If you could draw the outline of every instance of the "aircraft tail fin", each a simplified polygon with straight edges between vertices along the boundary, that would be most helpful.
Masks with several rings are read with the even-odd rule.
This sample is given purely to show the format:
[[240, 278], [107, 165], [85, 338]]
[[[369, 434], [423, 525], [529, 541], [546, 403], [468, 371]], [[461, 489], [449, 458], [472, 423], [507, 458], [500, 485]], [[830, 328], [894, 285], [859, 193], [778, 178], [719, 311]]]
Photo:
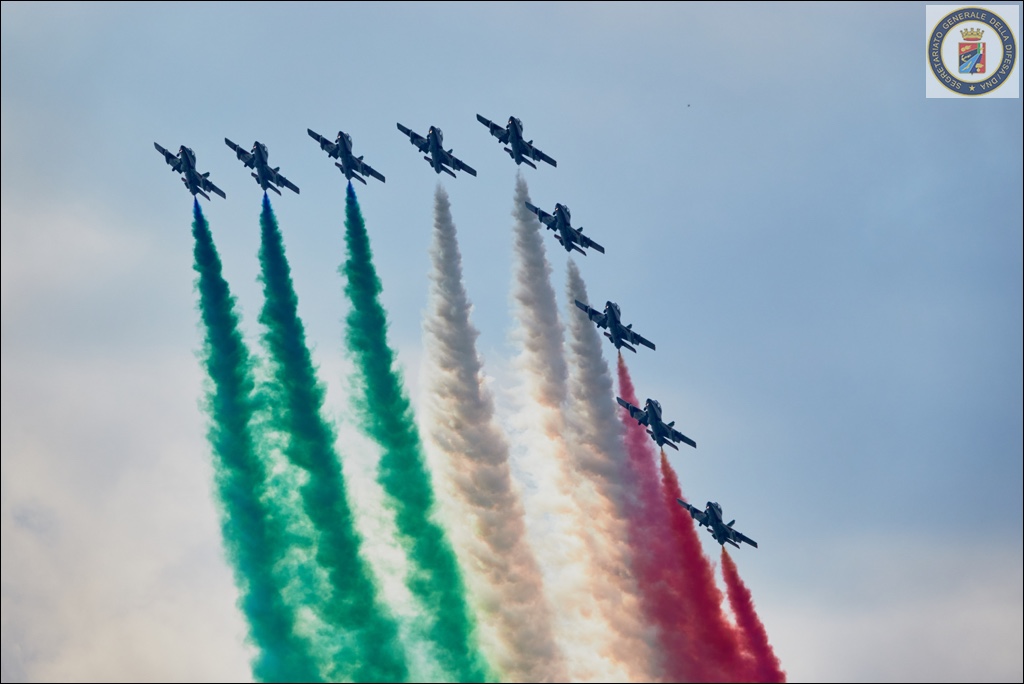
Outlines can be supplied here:
[[535, 169], [537, 168], [536, 165], [529, 160], [525, 158], [522, 159], [523, 163], [524, 163], [531, 167]]
[[636, 349], [632, 346], [626, 342], [622, 341], [621, 346], [626, 348], [634, 353], [636, 353]]
[[354, 179], [359, 181], [363, 183], [364, 185], [367, 184], [366, 180], [363, 178], [358, 174], [353, 174], [350, 178], [350, 179]]
[[738, 549], [741, 546], [731, 539], [727, 539], [725, 540], [728, 544], [729, 543]]
[[442, 166], [442, 170], [447, 173], [454, 178], [456, 178], [456, 174], [452, 171], [446, 167]]
[[584, 250], [574, 243], [571, 246], [572, 249], [586, 256], [586, 252]]
[[202, 195], [205, 199], [209, 201], [210, 199], [209, 195], [204, 192], [203, 190], [199, 189], [197, 189], [197, 194]]

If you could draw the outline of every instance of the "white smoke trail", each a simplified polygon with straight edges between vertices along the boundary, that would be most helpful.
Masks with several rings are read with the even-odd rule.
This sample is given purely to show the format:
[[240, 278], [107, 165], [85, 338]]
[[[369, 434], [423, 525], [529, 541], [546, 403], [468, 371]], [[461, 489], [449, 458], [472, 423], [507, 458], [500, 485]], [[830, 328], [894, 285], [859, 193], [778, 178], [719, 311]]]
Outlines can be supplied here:
[[506, 681], [565, 681], [568, 675], [562, 654], [553, 636], [550, 611], [544, 591], [543, 577], [527, 539], [523, 508], [510, 477], [508, 441], [496, 421], [493, 399], [483, 383], [483, 366], [475, 348], [478, 333], [470, 321], [470, 304], [462, 280], [462, 262], [447, 194], [439, 184], [435, 196], [432, 290], [424, 326], [427, 355], [425, 420], [427, 443], [445, 473], [453, 513], [461, 523], [450, 527], [480, 619], [479, 628], [490, 657]]
[[546, 258], [541, 223], [524, 205], [530, 199], [524, 178], [517, 176], [514, 204], [514, 295], [517, 324], [517, 340], [523, 347], [517, 361], [525, 388], [521, 391], [525, 402], [519, 417], [524, 429], [524, 465], [536, 487], [528, 501], [528, 518], [557, 615], [556, 634], [568, 659], [570, 677], [577, 681], [623, 681], [648, 679], [647, 669], [641, 661], [649, 653], [641, 646], [635, 655], [625, 652], [629, 646], [620, 647], [621, 634], [615, 627], [616, 616], [609, 613], [618, 580], [612, 576], [629, 570], [597, 559], [604, 545], [595, 541], [595, 535], [606, 535], [606, 530], [593, 530], [580, 501], [592, 496], [591, 487], [573, 467], [564, 411], [568, 393], [568, 373], [563, 350], [563, 330], [551, 281], [551, 268]]
[[593, 531], [594, 562], [600, 566], [608, 591], [597, 597], [618, 637], [614, 645], [616, 657], [632, 664], [636, 672], [649, 679], [661, 669], [656, 664], [657, 632], [643, 617], [641, 594], [635, 578], [630, 571], [632, 558], [629, 542], [627, 499], [631, 494], [621, 422], [617, 414], [611, 374], [603, 356], [601, 336], [590, 319], [574, 306], [575, 299], [591, 306], [584, 281], [575, 262], [568, 260], [567, 281], [570, 376], [567, 414], [573, 466], [593, 487], [589, 497], [580, 497], [580, 503]]

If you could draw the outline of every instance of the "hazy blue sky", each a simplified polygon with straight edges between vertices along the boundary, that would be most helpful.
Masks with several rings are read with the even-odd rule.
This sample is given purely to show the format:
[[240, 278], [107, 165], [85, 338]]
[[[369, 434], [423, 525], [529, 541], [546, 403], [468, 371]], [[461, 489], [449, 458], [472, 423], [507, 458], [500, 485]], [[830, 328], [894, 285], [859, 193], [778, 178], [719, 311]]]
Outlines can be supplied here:
[[[191, 198], [152, 147], [189, 145], [229, 199], [203, 203], [251, 339], [256, 340], [259, 189], [222, 141], [267, 143], [271, 159], [303, 192], [272, 198], [285, 238], [303, 316], [334, 414], [343, 422], [347, 400], [342, 349], [343, 178], [304, 130], [309, 127], [332, 139], [341, 128], [387, 181], [357, 188], [376, 256], [394, 341], [416, 401], [435, 175], [394, 125], [443, 128], [446, 143], [480, 175], [441, 179], [451, 196], [483, 358], [499, 395], [510, 385], [511, 208], [515, 166], [474, 116], [503, 122], [513, 113], [558, 168], [524, 169], [534, 203], [548, 210], [560, 201], [608, 252], [577, 259], [597, 308], [610, 298], [659, 349], [628, 358], [639, 394], [656, 398], [700, 448], [672, 455], [685, 493], [698, 502], [715, 499], [760, 546], [734, 554], [791, 680], [1017, 680], [1023, 677], [1022, 471], [1024, 392], [1021, 100], [925, 99], [925, 4], [228, 4], [4, 4], [2, 10], [2, 679], [235, 678], [247, 676], [242, 624], [221, 552], [208, 465], [190, 236]], [[548, 234], [548, 253], [561, 294], [566, 255]]]

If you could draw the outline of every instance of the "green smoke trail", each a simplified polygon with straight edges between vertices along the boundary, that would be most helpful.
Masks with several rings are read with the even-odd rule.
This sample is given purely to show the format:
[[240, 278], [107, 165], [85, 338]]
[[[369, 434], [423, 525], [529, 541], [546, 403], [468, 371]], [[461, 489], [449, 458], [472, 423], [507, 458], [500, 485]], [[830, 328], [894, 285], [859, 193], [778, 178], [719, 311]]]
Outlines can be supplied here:
[[379, 600], [377, 589], [360, 554], [361, 540], [354, 525], [332, 427], [321, 417], [325, 391], [318, 381], [297, 310], [297, 302], [281, 235], [268, 198], [264, 193], [261, 217], [261, 243], [260, 254], [265, 301], [259, 320], [266, 328], [263, 339], [269, 354], [272, 380], [269, 423], [274, 430], [287, 436], [282, 448], [288, 460], [308, 473], [308, 482], [301, 486], [302, 506], [318, 532], [317, 561], [328, 575], [333, 592], [312, 609], [340, 634], [330, 678], [360, 681], [403, 681], [409, 675], [395, 620]]
[[492, 676], [476, 642], [475, 626], [467, 606], [463, 581], [451, 546], [442, 528], [432, 520], [434, 496], [411, 406], [386, 337], [387, 320], [379, 299], [381, 284], [374, 267], [367, 233], [351, 182], [347, 186], [345, 227], [348, 256], [340, 271], [346, 279], [345, 293], [353, 305], [347, 319], [346, 341], [357, 365], [353, 384], [361, 393], [361, 399], [354, 402], [362, 429], [382, 447], [378, 478], [396, 514], [396, 525], [411, 566], [407, 586], [425, 608], [423, 622], [418, 626], [421, 636], [432, 644], [440, 663], [455, 681], [481, 681]]
[[239, 328], [234, 299], [222, 274], [222, 264], [199, 204], [195, 200], [193, 225], [195, 270], [198, 274], [199, 307], [205, 330], [203, 361], [210, 380], [205, 405], [211, 421], [208, 438], [212, 448], [216, 490], [221, 516], [221, 528], [227, 554], [239, 593], [239, 606], [249, 623], [249, 637], [257, 651], [252, 664], [253, 677], [259, 681], [322, 681], [308, 643], [296, 634], [294, 614], [282, 599], [280, 578], [275, 575], [274, 566], [284, 553], [286, 544], [282, 527], [269, 513], [262, 501], [266, 491], [267, 471], [256, 447], [250, 425], [254, 414], [252, 365]]

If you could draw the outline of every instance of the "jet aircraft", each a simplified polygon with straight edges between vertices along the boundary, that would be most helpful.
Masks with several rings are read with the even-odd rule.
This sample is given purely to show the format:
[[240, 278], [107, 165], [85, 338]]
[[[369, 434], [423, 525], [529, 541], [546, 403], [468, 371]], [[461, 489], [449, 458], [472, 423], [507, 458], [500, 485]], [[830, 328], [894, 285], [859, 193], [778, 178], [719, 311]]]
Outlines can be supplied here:
[[488, 127], [491, 134], [508, 147], [503, 148], [518, 165], [525, 163], [533, 168], [538, 168], [529, 160], [543, 161], [556, 168], [558, 162], [534, 146], [532, 140], [526, 141], [523, 137], [523, 126], [521, 120], [513, 116], [509, 117], [508, 124], [504, 128], [478, 114], [476, 116], [478, 121]]
[[585, 303], [575, 300], [575, 305], [586, 313], [591, 321], [595, 322], [599, 328], [606, 328], [608, 332], [602, 333], [620, 350], [623, 346], [636, 354], [636, 349], [631, 344], [640, 344], [654, 350], [656, 345], [632, 330], [632, 324], [622, 325], [620, 308], [615, 302], [607, 301], [603, 313], [591, 308]]
[[678, 503], [682, 505], [699, 524], [708, 528], [714, 539], [722, 545], [728, 543], [740, 549], [739, 542], [743, 542], [757, 548], [758, 544], [733, 528], [735, 520], [724, 524], [721, 506], [715, 502], [707, 502], [706, 510], [702, 511], [682, 500], [677, 498]]
[[425, 153], [424, 159], [429, 162], [437, 174], [444, 172], [456, 178], [454, 171], [464, 171], [473, 176], [477, 175], [476, 171], [452, 154], [453, 149], [443, 150], [443, 134], [440, 128], [433, 126], [429, 128], [427, 137], [425, 138], [398, 123], [397, 127], [404, 134], [409, 137], [411, 143], [418, 148], [420, 152]]
[[576, 229], [571, 226], [571, 216], [568, 206], [556, 203], [553, 216], [526, 201], [525, 206], [538, 216], [539, 220], [549, 229], [555, 232], [555, 237], [560, 242], [567, 252], [574, 250], [586, 255], [585, 248], [592, 248], [599, 252], [604, 253], [606, 249], [588, 237], [584, 235], [582, 227]]
[[648, 426], [647, 432], [660, 447], [667, 445], [677, 450], [679, 449], [674, 442], [682, 442], [696, 448], [696, 443], [673, 427], [675, 421], [665, 424], [662, 419], [662, 409], [659, 402], [648, 398], [646, 402], [645, 409], [641, 409], [618, 397], [617, 402], [623, 407], [627, 409], [631, 417], [635, 419], [641, 425]]
[[386, 178], [363, 161], [363, 156], [355, 157], [352, 152], [352, 138], [340, 130], [334, 143], [311, 130], [307, 129], [309, 136], [318, 142], [322, 149], [327, 152], [329, 156], [341, 160], [335, 164], [348, 180], [356, 179], [366, 185], [365, 179], [359, 174], [365, 174], [376, 178], [384, 183]]
[[203, 191], [210, 191], [226, 199], [226, 194], [208, 179], [209, 172], [199, 173], [195, 167], [196, 159], [194, 152], [184, 145], [180, 146], [176, 156], [158, 144], [154, 142], [155, 147], [164, 157], [167, 164], [171, 166], [172, 171], [182, 174], [181, 180], [186, 187], [194, 196], [198, 194], [210, 201], [210, 196]]
[[258, 141], [254, 142], [251, 153], [245, 150], [225, 137], [225, 143], [235, 152], [237, 157], [248, 167], [256, 170], [251, 175], [265, 192], [269, 189], [281, 195], [280, 191], [277, 186], [285, 187], [297, 193], [301, 191], [278, 171], [280, 167], [270, 167], [268, 161], [268, 151], [266, 145]]

